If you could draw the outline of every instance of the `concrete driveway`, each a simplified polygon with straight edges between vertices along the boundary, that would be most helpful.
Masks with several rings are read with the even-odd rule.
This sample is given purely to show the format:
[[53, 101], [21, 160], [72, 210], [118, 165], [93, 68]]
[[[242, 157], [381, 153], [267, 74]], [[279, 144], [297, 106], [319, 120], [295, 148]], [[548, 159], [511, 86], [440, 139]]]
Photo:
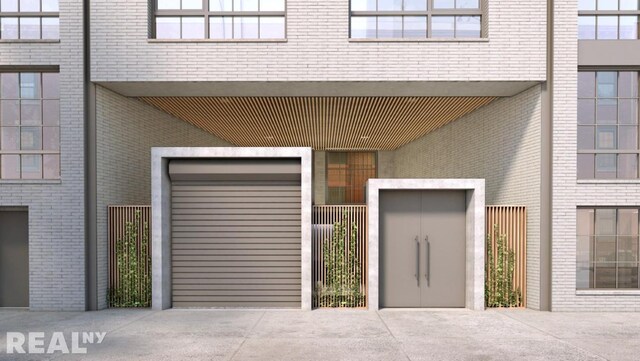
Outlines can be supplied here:
[[[640, 313], [550, 313], [525, 310], [493, 310], [481, 312], [462, 310], [386, 310], [378, 312], [333, 310], [303, 311], [174, 310], [158, 312], [146, 310], [110, 310], [83, 313], [39, 312], [0, 310], [0, 359], [19, 360], [23, 359], [132, 360], [178, 360], [182, 359], [231, 360], [601, 360], [640, 360]], [[55, 332], [63, 332], [70, 346], [72, 332], [107, 332], [102, 344], [86, 345], [87, 354], [79, 355], [6, 355], [7, 332], [30, 332], [45, 332], [45, 348]]]

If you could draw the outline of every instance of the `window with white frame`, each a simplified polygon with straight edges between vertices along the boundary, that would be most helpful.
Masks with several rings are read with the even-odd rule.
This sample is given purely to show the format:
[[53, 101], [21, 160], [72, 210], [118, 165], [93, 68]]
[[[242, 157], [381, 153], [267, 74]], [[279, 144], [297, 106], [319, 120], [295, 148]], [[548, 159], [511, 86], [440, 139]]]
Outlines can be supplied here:
[[59, 40], [59, 0], [0, 0], [0, 40]]

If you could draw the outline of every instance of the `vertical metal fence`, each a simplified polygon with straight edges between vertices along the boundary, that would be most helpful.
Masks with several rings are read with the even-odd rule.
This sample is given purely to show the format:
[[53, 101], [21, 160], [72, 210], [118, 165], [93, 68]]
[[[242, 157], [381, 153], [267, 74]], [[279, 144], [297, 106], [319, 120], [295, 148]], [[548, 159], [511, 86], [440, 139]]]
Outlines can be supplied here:
[[496, 254], [497, 246], [494, 229], [497, 225], [499, 235], [505, 235], [507, 240], [506, 244], [508, 248], [514, 251], [515, 257], [515, 263], [513, 281], [514, 288], [519, 289], [521, 293], [520, 304], [516, 307], [526, 307], [526, 303], [527, 291], [526, 287], [527, 223], [527, 211], [525, 206], [487, 206], [486, 215], [486, 231], [489, 238], [493, 254]]
[[[313, 308], [332, 307], [344, 308], [348, 307], [363, 308], [367, 306], [366, 296], [367, 286], [367, 242], [368, 238], [367, 215], [367, 205], [319, 205], [313, 207], [312, 222], [313, 226], [312, 253], [312, 276], [314, 289]], [[358, 263], [355, 269], [348, 269], [346, 273], [353, 276], [357, 273], [360, 277], [359, 292], [361, 296], [347, 295], [345, 300], [340, 300], [340, 295], [333, 295], [323, 296], [318, 290], [328, 286], [327, 271], [324, 261], [323, 245], [327, 243], [330, 247], [334, 223], [342, 220], [346, 215], [347, 227], [345, 245], [345, 257], [349, 251], [349, 241], [351, 224], [357, 225], [357, 239], [355, 253]]]

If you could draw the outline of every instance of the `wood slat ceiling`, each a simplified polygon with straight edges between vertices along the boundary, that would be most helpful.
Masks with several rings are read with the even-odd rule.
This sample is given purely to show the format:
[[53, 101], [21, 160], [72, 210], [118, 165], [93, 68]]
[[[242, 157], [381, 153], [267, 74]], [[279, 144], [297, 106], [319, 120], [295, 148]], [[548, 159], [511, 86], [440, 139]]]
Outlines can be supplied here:
[[496, 97], [142, 97], [141, 100], [174, 116], [190, 123], [238, 146], [283, 147], [309, 146], [317, 150], [338, 149], [392, 150], [423, 136], [493, 101]]

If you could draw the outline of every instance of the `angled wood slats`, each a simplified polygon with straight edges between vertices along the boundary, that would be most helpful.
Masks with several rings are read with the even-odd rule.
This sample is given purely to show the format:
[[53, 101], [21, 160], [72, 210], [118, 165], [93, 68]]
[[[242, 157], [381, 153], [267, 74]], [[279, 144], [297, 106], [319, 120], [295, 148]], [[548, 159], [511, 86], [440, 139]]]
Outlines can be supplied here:
[[392, 150], [421, 137], [493, 101], [496, 97], [144, 97], [140, 100], [239, 146], [262, 146], [269, 147], [310, 146], [317, 150], [334, 149], [355, 149]]

